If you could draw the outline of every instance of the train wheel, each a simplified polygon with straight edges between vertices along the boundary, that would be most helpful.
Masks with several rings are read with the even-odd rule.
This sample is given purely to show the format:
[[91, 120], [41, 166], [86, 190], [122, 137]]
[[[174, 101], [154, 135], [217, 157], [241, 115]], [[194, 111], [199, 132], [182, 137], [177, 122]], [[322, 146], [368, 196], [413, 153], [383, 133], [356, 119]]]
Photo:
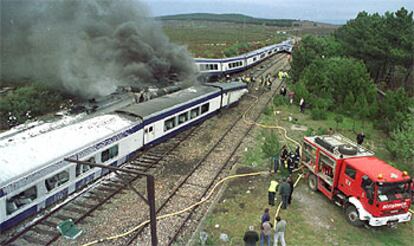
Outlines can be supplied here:
[[317, 191], [317, 177], [313, 174], [309, 174], [308, 179], [308, 184], [309, 188], [313, 191]]

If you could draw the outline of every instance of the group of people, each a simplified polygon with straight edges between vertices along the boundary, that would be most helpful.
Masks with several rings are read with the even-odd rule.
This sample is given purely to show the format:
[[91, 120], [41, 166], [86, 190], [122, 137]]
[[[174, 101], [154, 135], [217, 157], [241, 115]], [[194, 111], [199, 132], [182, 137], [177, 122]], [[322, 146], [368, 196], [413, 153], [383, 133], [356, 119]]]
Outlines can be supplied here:
[[277, 191], [278, 192], [281, 198], [282, 204], [282, 209], [287, 209], [288, 205], [290, 205], [292, 200], [292, 195], [294, 188], [294, 181], [292, 176], [291, 175], [287, 178], [282, 178], [280, 185], [277, 181], [273, 180], [272, 180], [268, 189], [268, 204], [271, 206], [275, 206], [275, 201]]
[[292, 174], [294, 169], [298, 168], [300, 160], [300, 147], [298, 146], [295, 151], [296, 152], [289, 151], [291, 152], [288, 151], [286, 145], [284, 145], [280, 153], [280, 157], [278, 156], [273, 156], [272, 158], [273, 164], [273, 168], [275, 175], [278, 171], [280, 166], [281, 166], [289, 170], [289, 174]]
[[[288, 95], [289, 100], [290, 104], [293, 104], [294, 99], [295, 95], [296, 94], [292, 91], [291, 90], [288, 94], [286, 87], [284, 86], [282, 86], [280, 90], [279, 94], [284, 97], [287, 95]], [[304, 113], [305, 108], [306, 106], [305, 99], [302, 97], [299, 102], [300, 112]]]
[[[266, 208], [264, 213], [261, 218], [260, 235], [254, 230], [254, 226], [249, 226], [249, 230], [244, 234], [244, 238], [245, 246], [255, 246], [260, 239], [260, 246], [264, 246], [266, 240], [268, 246], [272, 245], [271, 244], [271, 239], [273, 233], [274, 236], [274, 246], [277, 246], [280, 239], [280, 241], [282, 246], [285, 246], [286, 244], [284, 237], [284, 233], [286, 232], [286, 221], [279, 216], [276, 217], [276, 223], [275, 227], [270, 221], [270, 217], [269, 208]], [[272, 230], [274, 226], [274, 231]]]

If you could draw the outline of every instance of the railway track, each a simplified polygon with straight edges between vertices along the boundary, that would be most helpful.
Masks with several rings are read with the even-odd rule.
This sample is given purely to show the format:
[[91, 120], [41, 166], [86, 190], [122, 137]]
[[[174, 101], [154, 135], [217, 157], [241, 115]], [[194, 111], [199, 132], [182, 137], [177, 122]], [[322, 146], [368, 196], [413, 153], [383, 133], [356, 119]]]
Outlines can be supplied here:
[[[28, 225], [22, 230], [0, 243], [2, 245], [50, 245], [58, 239], [60, 235], [56, 229], [57, 225], [62, 221], [68, 219], [72, 219], [75, 224], [80, 223], [93, 212], [98, 209], [104, 204], [109, 202], [111, 198], [128, 188], [125, 182], [129, 184], [142, 177], [140, 176], [122, 174], [123, 180], [116, 176], [107, 175], [84, 190], [76, 194], [43, 215], [32, 223]], [[192, 135], [196, 128], [194, 127], [176, 136], [161, 144], [140, 153], [132, 160], [122, 165], [122, 168], [143, 172], [148, 172], [152, 169], [156, 168], [171, 155], [178, 145]]]
[[[209, 191], [225, 170], [235, 164], [238, 158], [235, 155], [243, 141], [253, 128], [253, 125], [247, 125], [242, 119], [243, 115], [240, 115], [226, 130], [223, 134], [192, 169], [178, 184], [157, 209], [157, 215], [168, 214], [187, 207], [201, 200]], [[157, 225], [164, 233], [158, 233], [159, 245], [171, 245], [175, 243], [183, 231], [187, 223], [193, 216], [195, 209], [190, 210], [192, 211], [159, 221], [158, 220]], [[148, 226], [144, 226], [131, 236], [124, 241], [122, 245], [132, 245], [138, 243], [138, 245], [149, 245], [150, 232]], [[280, 86], [281, 83], [273, 88], [272, 93], [268, 93], [264, 99], [262, 92], [260, 103], [256, 104], [254, 119], [258, 119]], [[264, 70], [262, 74], [273, 68], [274, 65], [279, 63], [284, 58], [282, 57], [269, 65], [269, 70]], [[231, 149], [228, 149], [229, 145]]]
[[[137, 176], [129, 175], [123, 175], [124, 180], [120, 180], [117, 176], [110, 176], [102, 177], [104, 178], [72, 196], [64, 202], [47, 211], [42, 215], [35, 219], [33, 223], [28, 224], [24, 228], [8, 237], [0, 243], [2, 245], [50, 245], [57, 240], [60, 236], [55, 227], [62, 221], [71, 218], [76, 224], [81, 223], [89, 216], [103, 205], [110, 202], [112, 197], [124, 191], [127, 186], [124, 182], [131, 184], [141, 177]], [[193, 134], [196, 128], [193, 128], [151, 149], [142, 152], [137, 155], [135, 159], [123, 165], [122, 168], [130, 169], [142, 172], [148, 172], [159, 167], [180, 144]], [[281, 61], [284, 57], [283, 55], [275, 59], [268, 59], [265, 64], [261, 63], [260, 65], [270, 68]], [[185, 186], [183, 182], [173, 193], [167, 200], [173, 201], [174, 194], [180, 193], [179, 189]], [[253, 72], [253, 76], [258, 77], [263, 75], [268, 70], [264, 69]], [[159, 207], [159, 211], [169, 208], [166, 204]], [[237, 119], [229, 131], [236, 127], [236, 123], [241, 119]], [[199, 162], [198, 168], [201, 168], [203, 162]], [[136, 237], [129, 240], [134, 241]], [[191, 173], [195, 173], [197, 168]], [[211, 149], [210, 153], [215, 150]], [[222, 137], [224, 139], [227, 134]], [[186, 180], [191, 178], [189, 176]]]

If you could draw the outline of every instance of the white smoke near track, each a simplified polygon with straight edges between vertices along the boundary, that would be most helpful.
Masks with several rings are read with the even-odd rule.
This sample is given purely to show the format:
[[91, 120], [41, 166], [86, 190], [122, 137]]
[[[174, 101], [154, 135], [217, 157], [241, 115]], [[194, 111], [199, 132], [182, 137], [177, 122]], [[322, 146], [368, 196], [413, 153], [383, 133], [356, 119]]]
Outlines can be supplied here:
[[16, 82], [23, 81], [40, 82], [65, 91], [86, 97], [109, 94], [115, 90], [117, 86], [124, 86], [128, 85], [140, 87], [149, 86], [163, 87], [169, 85], [169, 78], [173, 77], [180, 81], [190, 81], [195, 74], [193, 59], [185, 47], [179, 46], [171, 43], [162, 30], [159, 24], [152, 19], [146, 6], [137, 1], [129, 0], [1, 0], [1, 54], [0, 81]]

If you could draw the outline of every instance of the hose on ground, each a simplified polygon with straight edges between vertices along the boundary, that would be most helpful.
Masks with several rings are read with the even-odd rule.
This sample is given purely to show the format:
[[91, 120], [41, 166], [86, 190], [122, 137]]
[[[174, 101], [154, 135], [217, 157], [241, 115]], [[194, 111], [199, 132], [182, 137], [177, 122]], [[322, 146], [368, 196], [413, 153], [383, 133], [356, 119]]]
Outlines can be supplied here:
[[[273, 172], [265, 171], [259, 171], [261, 172], [256, 172], [244, 174], [239, 174], [228, 176], [222, 179], [214, 185], [211, 191], [204, 197], [199, 201], [184, 209], [172, 213], [161, 215], [156, 217], [157, 220], [161, 220], [170, 217], [178, 215], [186, 212], [200, 205], [209, 200], [218, 187], [226, 181], [237, 178], [246, 177], [256, 176], [261, 175], [266, 175]], [[255, 125], [261, 128], [270, 129], [278, 129], [284, 132], [284, 138], [300, 147], [300, 153], [302, 153], [302, 146], [298, 142], [291, 138], [287, 134], [287, 130], [281, 126], [275, 125], [274, 126], [270, 125], [261, 124], [251, 120], [248, 120], [246, 115], [256, 103], [253, 103], [248, 109], [244, 112], [243, 117], [244, 122], [250, 125], [254, 124]], [[136, 231], [150, 222], [150, 219], [145, 221], [126, 232], [105, 238], [92, 241], [81, 246], [89, 246], [104, 242], [121, 238], [127, 236], [132, 233]], [[303, 176], [303, 174], [300, 174], [294, 185], [295, 188], [298, 183]], [[277, 210], [276, 215], [278, 214], [281, 207], [281, 203], [280, 203]], [[293, 171], [295, 172], [300, 170], [300, 168]], [[256, 96], [256, 102], [259, 100]]]

